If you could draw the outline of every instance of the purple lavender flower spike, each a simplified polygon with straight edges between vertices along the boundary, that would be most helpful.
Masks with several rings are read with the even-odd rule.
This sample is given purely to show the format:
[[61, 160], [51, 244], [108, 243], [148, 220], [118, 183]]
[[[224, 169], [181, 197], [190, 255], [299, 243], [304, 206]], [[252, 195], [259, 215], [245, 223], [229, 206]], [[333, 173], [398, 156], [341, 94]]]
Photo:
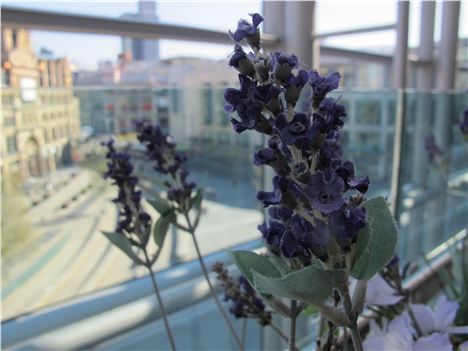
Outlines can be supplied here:
[[[360, 230], [366, 226], [366, 211], [360, 207], [363, 198], [359, 194], [354, 196], [347, 193], [354, 190], [365, 194], [369, 185], [369, 177], [355, 178], [353, 163], [343, 160], [339, 140], [339, 130], [343, 126], [346, 115], [345, 107], [326, 94], [339, 87], [340, 73], [332, 73], [322, 78], [317, 72], [298, 69], [299, 64], [297, 56], [279, 52], [269, 53], [254, 45], [252, 51], [245, 55], [254, 64], [255, 74], [239, 75], [241, 89], [229, 89], [225, 90], [226, 110], [238, 113], [231, 121], [236, 133], [252, 130], [268, 135], [267, 145], [256, 152], [253, 161], [255, 165], [268, 165], [274, 169], [273, 191], [259, 191], [256, 198], [266, 207], [270, 207], [270, 220], [259, 226], [263, 238], [273, 253], [296, 259], [305, 265], [309, 265], [314, 257], [324, 261], [328, 259], [331, 242], [338, 243], [339, 254], [346, 254], [357, 241]], [[238, 32], [231, 35], [240, 40], [248, 34], [255, 35], [255, 42], [259, 44], [259, 32], [256, 27], [263, 18], [253, 18], [253, 24], [239, 21]], [[229, 61], [231, 65], [238, 66], [245, 57], [239, 46]]]
[[155, 161], [154, 168], [155, 170], [172, 178], [172, 182], [164, 182], [167, 188], [167, 198], [183, 207], [187, 206], [188, 201], [191, 197], [192, 191], [196, 186], [194, 183], [187, 180], [189, 173], [185, 166], [187, 160], [186, 156], [176, 151], [176, 144], [168, 133], [166, 133], [157, 125], [153, 125], [145, 121], [136, 121], [137, 136], [138, 140], [145, 146], [147, 156], [149, 160]]
[[460, 121], [459, 127], [463, 135], [464, 133], [465, 137], [468, 136], [468, 108], [466, 108], [463, 113], [463, 117], [461, 123]]
[[101, 144], [108, 148], [106, 155], [108, 162], [108, 169], [103, 176], [105, 179], [109, 178], [113, 180], [118, 189], [118, 196], [112, 201], [119, 206], [119, 216], [116, 228], [116, 232], [121, 233], [134, 233], [142, 235], [151, 224], [151, 217], [141, 209], [141, 191], [137, 190], [138, 182], [138, 178], [133, 175], [133, 167], [129, 154], [125, 152], [118, 152], [114, 145], [114, 139], [110, 139], [109, 141]]
[[437, 144], [435, 140], [435, 138], [432, 134], [425, 138], [425, 146], [426, 150], [429, 160], [430, 163], [433, 163], [436, 158], [436, 157], [444, 155], [443, 154], [443, 152]]

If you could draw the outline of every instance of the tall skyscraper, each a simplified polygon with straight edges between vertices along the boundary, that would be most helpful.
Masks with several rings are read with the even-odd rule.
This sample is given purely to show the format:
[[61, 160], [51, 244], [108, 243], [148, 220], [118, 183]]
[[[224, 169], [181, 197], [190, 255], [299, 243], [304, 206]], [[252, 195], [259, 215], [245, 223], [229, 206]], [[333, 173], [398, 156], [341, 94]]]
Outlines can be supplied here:
[[[131, 52], [133, 60], [159, 60], [159, 40], [151, 40], [136, 38], [122, 37], [122, 52], [124, 53]], [[121, 17], [125, 19], [142, 20], [146, 22], [151, 22], [158, 23], [158, 18], [156, 12], [156, 2], [149, 0], [140, 0], [138, 4], [138, 13], [134, 14], [123, 14]]]

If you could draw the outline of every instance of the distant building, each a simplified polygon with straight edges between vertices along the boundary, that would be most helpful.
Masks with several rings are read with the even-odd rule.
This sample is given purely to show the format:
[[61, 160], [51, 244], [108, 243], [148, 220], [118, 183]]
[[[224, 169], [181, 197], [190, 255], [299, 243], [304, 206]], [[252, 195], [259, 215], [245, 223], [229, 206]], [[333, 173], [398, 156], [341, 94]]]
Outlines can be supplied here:
[[[122, 40], [122, 53], [131, 53], [133, 60], [159, 60], [159, 40], [150, 40], [137, 38], [123, 37]], [[120, 18], [132, 20], [142, 20], [146, 22], [151, 22], [158, 23], [158, 18], [156, 12], [156, 1], [140, 0], [138, 4], [138, 13], [134, 14], [123, 14]]]
[[40, 176], [54, 170], [59, 164], [71, 162], [74, 142], [79, 136], [80, 127], [78, 99], [73, 96], [72, 78], [67, 59], [50, 59], [51, 53], [47, 53], [48, 58], [38, 58], [33, 52], [31, 46], [29, 32], [24, 29], [2, 28], [2, 98], [1, 141], [0, 146], [2, 175], [16, 175], [24, 180], [30, 176]]
[[113, 134], [115, 135], [128, 133], [133, 131], [133, 121], [140, 119], [145, 119], [160, 124], [167, 129], [169, 124], [168, 98], [166, 89], [157, 90], [142, 86], [89, 86], [87, 87], [77, 87], [74, 92], [81, 102], [80, 107], [82, 124], [91, 126], [96, 134]]

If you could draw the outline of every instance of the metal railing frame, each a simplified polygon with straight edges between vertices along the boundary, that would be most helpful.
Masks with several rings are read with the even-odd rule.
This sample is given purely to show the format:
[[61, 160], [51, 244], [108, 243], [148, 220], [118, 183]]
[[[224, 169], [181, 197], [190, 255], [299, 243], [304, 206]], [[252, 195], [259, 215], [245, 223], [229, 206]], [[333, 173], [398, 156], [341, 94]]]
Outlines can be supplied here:
[[[156, 317], [158, 312], [155, 305], [145, 306], [143, 300], [151, 298], [149, 276], [119, 285], [73, 300], [68, 303], [2, 323], [3, 333], [2, 347], [11, 347], [16, 345], [31, 346], [33, 342], [40, 344], [62, 337], [74, 347], [80, 348], [92, 346], [121, 332], [143, 324]], [[184, 26], [145, 22], [132, 20], [67, 14], [48, 11], [27, 10], [10, 7], [2, 7], [1, 12], [2, 26], [7, 27], [55, 31], [137, 37], [143, 38], [180, 40], [219, 44], [231, 44], [225, 32]], [[169, 310], [175, 311], [190, 303], [208, 297], [207, 293], [193, 294], [194, 287], [205, 282], [196, 279], [200, 274], [199, 268], [193, 261], [158, 273], [161, 284], [166, 294], [180, 288], [177, 299]], [[101, 335], [93, 332], [87, 338], [79, 334], [72, 336], [80, 324], [97, 323], [101, 317], [110, 323], [107, 312], [112, 311], [120, 316], [119, 311], [128, 311], [130, 307], [137, 308], [139, 314], [128, 323], [114, 319], [113, 326]], [[319, 50], [325, 55], [338, 55], [387, 64], [394, 60], [394, 56], [338, 48], [321, 45]], [[392, 30], [396, 28], [396, 24], [387, 25], [317, 34], [311, 33], [310, 42], [316, 42], [321, 39], [337, 36]], [[267, 49], [284, 46], [284, 41], [279, 35], [262, 34], [263, 44]], [[427, 65], [432, 63], [414, 56], [410, 57], [405, 56], [405, 60], [417, 65]], [[226, 255], [220, 253], [207, 256], [206, 261], [211, 262], [216, 256], [216, 260], [227, 261]], [[242, 248], [253, 248], [259, 245], [259, 241], [253, 241]]]

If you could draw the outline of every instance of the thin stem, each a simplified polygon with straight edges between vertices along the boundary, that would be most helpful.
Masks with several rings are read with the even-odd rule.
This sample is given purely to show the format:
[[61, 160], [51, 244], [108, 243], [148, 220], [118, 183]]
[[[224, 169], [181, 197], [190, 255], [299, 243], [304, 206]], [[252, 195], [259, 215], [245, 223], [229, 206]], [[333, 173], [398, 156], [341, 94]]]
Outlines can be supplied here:
[[296, 349], [295, 344], [296, 330], [297, 310], [297, 301], [292, 299], [291, 304], [291, 321], [290, 328], [289, 347], [289, 351], [293, 351]]
[[158, 286], [156, 282], [155, 276], [150, 264], [149, 263], [150, 261], [148, 256], [146, 252], [146, 250], [144, 250], [145, 255], [147, 263], [147, 267], [149, 271], [152, 283], [159, 305], [166, 331], [171, 347], [172, 350], [175, 351], [176, 349], [174, 338], [168, 321], [166, 312], [163, 303]]
[[242, 330], [242, 334], [241, 338], [243, 347], [245, 348], [246, 331], [247, 324], [248, 320], [249, 319], [245, 318], [243, 320]]
[[407, 304], [408, 312], [408, 313], [412, 321], [416, 331], [419, 337], [421, 337], [424, 335], [414, 314], [410, 303]]
[[343, 347], [343, 351], [348, 351], [347, 332], [347, 328], [345, 327], [343, 327], [344, 338], [342, 339], [344, 340]]
[[285, 341], [288, 343], [289, 343], [289, 339], [288, 338], [277, 326], [270, 322], [269, 326]]
[[359, 333], [359, 329], [357, 323], [358, 315], [352, 311], [352, 304], [347, 287], [346, 286], [346, 290], [342, 291], [343, 304], [346, 312], [351, 322], [351, 326], [349, 327], [353, 344], [355, 351], [363, 351], [362, 341]]
[[216, 303], [218, 308], [221, 313], [233, 336], [240, 350], [244, 350], [244, 348], [241, 340], [237, 334], [229, 318], [221, 304], [209, 278], [208, 272], [204, 262], [202, 256], [195, 234], [195, 230], [191, 223], [190, 218], [185, 211], [184, 215], [186, 219], [189, 230], [188, 233], [190, 233], [196, 250], [198, 260], [202, 269], [202, 271], [207, 282], [211, 293]]

